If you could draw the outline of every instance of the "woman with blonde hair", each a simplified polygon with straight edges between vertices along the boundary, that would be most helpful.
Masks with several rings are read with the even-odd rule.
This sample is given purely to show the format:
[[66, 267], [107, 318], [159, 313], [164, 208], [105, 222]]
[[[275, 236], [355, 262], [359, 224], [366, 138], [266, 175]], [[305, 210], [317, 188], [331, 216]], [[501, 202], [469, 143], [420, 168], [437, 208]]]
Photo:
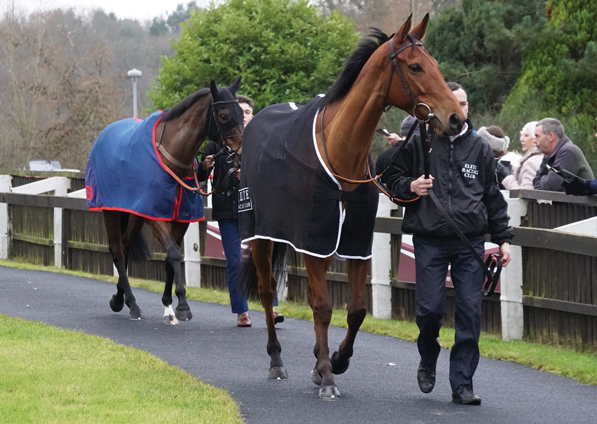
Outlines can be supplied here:
[[520, 166], [515, 170], [514, 174], [507, 175], [502, 179], [501, 183], [507, 190], [522, 189], [533, 189], [533, 180], [543, 159], [544, 155], [540, 153], [534, 143], [535, 135], [535, 128], [537, 121], [534, 121], [526, 123], [520, 133], [520, 139], [522, 146], [522, 150], [524, 154], [520, 161]]

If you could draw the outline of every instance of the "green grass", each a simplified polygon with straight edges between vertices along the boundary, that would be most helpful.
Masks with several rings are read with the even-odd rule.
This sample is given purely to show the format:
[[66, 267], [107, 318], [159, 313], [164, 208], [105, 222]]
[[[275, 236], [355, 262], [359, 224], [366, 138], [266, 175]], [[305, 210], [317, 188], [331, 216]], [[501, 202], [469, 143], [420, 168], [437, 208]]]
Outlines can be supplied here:
[[226, 391], [203, 384], [192, 376], [143, 351], [116, 344], [107, 339], [11, 317], [0, 314], [0, 422], [5, 423], [142, 423], [154, 422], [199, 423], [243, 423], [239, 408]]
[[[516, 362], [540, 370], [572, 378], [582, 383], [597, 385], [597, 354], [583, 353], [548, 345], [523, 341], [503, 341], [498, 336], [482, 332], [480, 343], [480, 350], [482, 355], [492, 359]], [[377, 319], [368, 315], [360, 330], [390, 336], [406, 340], [415, 341], [418, 334], [418, 329], [415, 323], [402, 321]], [[201, 288], [187, 287], [187, 298], [213, 303], [229, 305], [229, 297], [227, 292]], [[65, 273], [113, 282], [117, 281], [116, 277], [102, 276], [50, 267], [46, 267], [0, 260], [0, 265], [18, 268], [34, 269]], [[281, 303], [277, 310], [284, 315], [312, 321], [312, 312], [308, 306], [292, 303]], [[136, 279], [132, 278], [130, 284], [136, 287], [158, 292], [163, 292], [163, 282]], [[442, 347], [450, 348], [454, 339], [454, 330], [450, 328], [442, 328], [439, 341]], [[346, 327], [346, 311], [340, 310], [334, 310], [331, 325]], [[258, 302], [249, 302], [250, 308], [254, 310], [264, 310]]]

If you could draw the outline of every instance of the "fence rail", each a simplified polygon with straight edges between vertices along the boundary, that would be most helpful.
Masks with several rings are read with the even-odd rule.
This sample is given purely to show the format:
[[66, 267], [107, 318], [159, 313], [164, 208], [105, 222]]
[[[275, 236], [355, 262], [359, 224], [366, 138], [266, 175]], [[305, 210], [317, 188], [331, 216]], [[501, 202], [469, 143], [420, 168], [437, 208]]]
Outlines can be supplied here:
[[[482, 330], [503, 335], [507, 339], [524, 337], [537, 341], [597, 352], [597, 196], [580, 198], [559, 193], [520, 190], [509, 192], [510, 213], [515, 231], [513, 247], [513, 264], [504, 270], [501, 281], [501, 292], [483, 300]], [[44, 172], [31, 176], [22, 174], [0, 175], [0, 256], [102, 274], [114, 274], [101, 213], [88, 211], [84, 197], [82, 175], [65, 174], [49, 178]], [[367, 284], [366, 303], [369, 311], [379, 317], [414, 320], [415, 308], [414, 294], [415, 283], [398, 280], [403, 236], [399, 209], [382, 199], [375, 227], [372, 267]], [[203, 221], [188, 232], [192, 239], [184, 238], [185, 272], [187, 284], [226, 289], [225, 259], [206, 257], [207, 225]], [[152, 259], [146, 263], [131, 264], [129, 274], [134, 277], [165, 280], [165, 250], [148, 234]], [[329, 291], [335, 307], [344, 308], [349, 299], [345, 263], [335, 258], [327, 276]], [[307, 302], [307, 279], [301, 255], [289, 255], [288, 300]], [[454, 309], [452, 288], [448, 288], [447, 313], [443, 325], [453, 326]], [[211, 219], [211, 209], [206, 208], [207, 220]], [[52, 183], [55, 190], [48, 190]]]

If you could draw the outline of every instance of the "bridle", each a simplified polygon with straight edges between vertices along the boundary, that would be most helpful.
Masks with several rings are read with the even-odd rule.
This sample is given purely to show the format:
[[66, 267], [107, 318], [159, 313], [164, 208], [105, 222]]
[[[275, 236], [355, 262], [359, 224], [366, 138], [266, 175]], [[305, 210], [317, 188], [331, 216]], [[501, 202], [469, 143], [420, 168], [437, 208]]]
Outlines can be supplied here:
[[[398, 74], [408, 95], [412, 98], [414, 103], [413, 112], [413, 116], [418, 120], [422, 127], [428, 122], [435, 117], [431, 109], [427, 104], [418, 102], [416, 98], [410, 89], [396, 61], [397, 55], [409, 47], [424, 46], [423, 42], [410, 32], [407, 36], [410, 42], [404, 45], [397, 50], [393, 48], [392, 37], [389, 41], [389, 57], [391, 61], [392, 70], [390, 74], [388, 83], [384, 97], [384, 104], [386, 104], [387, 97], [390, 89], [394, 72]], [[392, 198], [388, 191], [380, 185], [377, 181], [383, 173], [375, 177], [371, 176], [371, 167], [368, 160], [366, 173], [364, 178], [360, 180], [354, 180], [343, 177], [336, 171], [329, 157], [325, 140], [324, 129], [324, 116], [327, 105], [322, 109], [320, 126], [321, 132], [322, 143], [327, 161], [331, 169], [333, 176], [341, 180], [350, 184], [359, 184], [373, 182], [381, 192]], [[418, 118], [416, 114], [416, 108], [422, 105], [428, 109], [427, 119]], [[398, 153], [403, 149], [414, 130], [414, 125], [407, 137], [403, 142]], [[384, 108], [385, 113], [392, 107], [389, 105]], [[418, 199], [418, 197], [412, 200], [413, 201]]]
[[[391, 85], [394, 72], [396, 72], [400, 77], [406, 92], [412, 99], [414, 103], [413, 112], [412, 114], [417, 120], [427, 122], [435, 117], [430, 108], [427, 104], [418, 102], [416, 98], [410, 89], [396, 61], [397, 55], [411, 46], [413, 50], [417, 46], [425, 47], [424, 46], [423, 42], [414, 35], [410, 33], [407, 36], [411, 43], [406, 44], [397, 50], [393, 50], [393, 38], [390, 38], [389, 43], [389, 51], [390, 49], [389, 57], [391, 61], [393, 71], [390, 75], [384, 99], [384, 103], [386, 103], [387, 98]], [[417, 117], [416, 110], [418, 106], [424, 106], [428, 112], [426, 121]], [[384, 112], [387, 112], [392, 106], [388, 105], [384, 108]]]
[[[216, 189], [212, 189], [209, 193], [203, 191], [197, 177], [197, 170], [194, 166], [196, 162], [196, 159], [189, 165], [184, 164], [170, 154], [162, 144], [162, 140], [167, 122], [164, 122], [160, 136], [156, 144], [157, 149], [168, 161], [182, 169], [189, 169], [193, 168], [193, 176], [197, 187], [192, 187], [185, 183], [166, 165], [162, 163], [163, 167], [180, 185], [188, 190], [199, 193], [206, 196], [212, 194]], [[227, 138], [242, 137], [242, 133], [234, 135], [227, 136], [223, 127], [217, 118], [215, 105], [229, 103], [238, 103], [238, 99], [222, 100], [214, 102], [213, 97], [209, 109], [211, 112], [210, 117], [205, 124], [205, 134], [209, 134], [213, 120], [215, 124], [215, 129], [219, 139], [217, 142], [221, 148], [217, 155], [222, 154], [226, 149], [230, 150], [232, 155], [238, 155], [238, 150], [230, 149], [226, 144]]]

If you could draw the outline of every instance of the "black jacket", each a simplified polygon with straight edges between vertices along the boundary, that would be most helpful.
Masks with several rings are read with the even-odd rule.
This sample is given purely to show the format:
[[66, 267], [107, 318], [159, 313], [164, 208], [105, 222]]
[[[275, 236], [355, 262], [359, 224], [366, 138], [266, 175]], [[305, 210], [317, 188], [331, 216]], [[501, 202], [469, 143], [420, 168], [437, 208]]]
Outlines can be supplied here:
[[210, 141], [207, 145], [201, 157], [201, 162], [198, 169], [198, 178], [202, 181], [206, 179], [209, 171], [203, 169], [202, 164], [206, 156], [219, 154], [215, 160], [213, 182], [215, 190], [212, 196], [213, 213], [212, 216], [214, 220], [227, 219], [238, 219], [238, 193], [239, 181], [236, 175], [235, 169], [240, 165], [240, 156], [233, 153], [229, 150], [219, 153], [222, 149], [215, 141]]
[[[483, 138], [474, 133], [471, 122], [467, 120], [468, 129], [466, 133], [452, 141], [448, 138], [431, 134], [430, 167], [430, 174], [434, 177], [433, 190], [442, 205], [463, 233], [469, 238], [490, 233], [492, 242], [499, 244], [512, 241], [513, 233], [507, 213], [507, 203], [499, 190], [495, 176], [495, 163], [491, 148]], [[443, 217], [429, 196], [424, 196], [406, 208], [402, 228], [404, 232], [426, 237], [449, 238], [457, 238], [456, 234]], [[423, 160], [420, 137], [417, 135], [410, 140], [392, 168], [388, 177], [388, 186], [392, 194], [401, 199], [406, 200], [416, 198], [416, 194], [410, 191], [411, 182], [424, 174]]]

